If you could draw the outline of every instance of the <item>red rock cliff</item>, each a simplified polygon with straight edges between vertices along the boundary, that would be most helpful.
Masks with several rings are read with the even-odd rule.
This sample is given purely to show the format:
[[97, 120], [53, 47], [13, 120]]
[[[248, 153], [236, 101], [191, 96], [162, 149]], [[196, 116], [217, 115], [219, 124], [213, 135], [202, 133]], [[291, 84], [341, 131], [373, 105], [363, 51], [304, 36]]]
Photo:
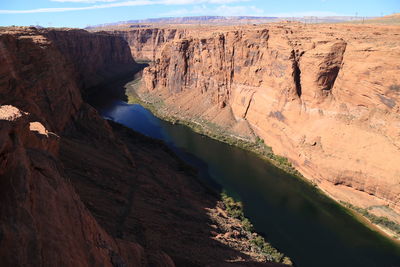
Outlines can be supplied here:
[[278, 154], [288, 157], [298, 170], [336, 198], [362, 206], [387, 205], [400, 211], [400, 104], [400, 72], [398, 65], [400, 58], [400, 29], [396, 27], [286, 25], [269, 26], [212, 28], [200, 34], [187, 32], [185, 38], [175, 39], [162, 45], [153, 65], [144, 71], [145, 85], [141, 92], [157, 98], [161, 97], [166, 105], [176, 116], [188, 119], [201, 118], [218, 124], [237, 136], [251, 138], [258, 135]]
[[120, 126], [108, 123], [100, 117], [96, 111], [82, 100], [81, 92], [85, 93], [88, 87], [118, 76], [135, 66], [126, 43], [120, 38], [105, 34], [90, 34], [84, 31], [70, 30], [41, 30], [21, 28], [3, 28], [0, 32], [0, 148], [0, 266], [230, 266], [230, 261], [238, 262], [243, 266], [284, 266], [266, 262], [266, 257], [255, 254], [247, 239], [234, 240], [222, 238], [227, 230], [213, 220], [209, 211], [216, 208], [218, 197], [195, 180], [195, 172], [175, 157], [166, 146]]
[[[119, 241], [104, 231], [83, 203], [66, 175], [59, 157], [60, 134], [70, 124], [86, 109], [82, 101], [76, 78], [77, 72], [72, 61], [59, 50], [53, 41], [45, 36], [50, 33], [45, 30], [39, 31], [33, 28], [11, 28], [2, 30], [0, 37], [1, 76], [0, 81], [0, 165], [1, 196], [0, 215], [0, 266], [139, 266], [144, 256], [143, 248], [135, 243], [128, 243]], [[98, 65], [92, 67], [93, 72], [104, 67]], [[66, 34], [52, 31], [51, 34]], [[89, 71], [82, 76], [91, 76]], [[110, 42], [116, 38], [110, 37]]]
[[82, 103], [80, 92], [76, 88], [86, 89], [89, 87], [97, 85], [113, 76], [123, 74], [133, 67], [135, 63], [130, 55], [126, 42], [120, 38], [104, 34], [91, 34], [82, 30], [37, 30], [33, 28], [15, 28], [8, 31], [4, 29], [1, 36], [0, 51], [1, 63], [0, 72], [0, 80], [2, 87], [0, 94], [0, 104], [9, 104], [14, 105], [40, 119], [52, 131], [61, 132], [67, 123], [79, 109]]
[[129, 54], [129, 47], [124, 39], [116, 37], [111, 37], [110, 34], [102, 33], [92, 34], [83, 30], [48, 30], [43, 35], [50, 40], [68, 61], [73, 63], [74, 67], [78, 74], [78, 83], [81, 88], [87, 88], [95, 86], [114, 77], [130, 71], [135, 63], [133, 59]]
[[109, 33], [121, 37], [128, 42], [131, 50], [132, 55], [135, 59], [142, 60], [154, 60], [156, 56], [157, 52], [163, 44], [171, 40], [182, 38], [186, 35], [186, 31], [183, 29], [175, 29], [153, 28], [137, 28], [127, 31], [109, 31]]

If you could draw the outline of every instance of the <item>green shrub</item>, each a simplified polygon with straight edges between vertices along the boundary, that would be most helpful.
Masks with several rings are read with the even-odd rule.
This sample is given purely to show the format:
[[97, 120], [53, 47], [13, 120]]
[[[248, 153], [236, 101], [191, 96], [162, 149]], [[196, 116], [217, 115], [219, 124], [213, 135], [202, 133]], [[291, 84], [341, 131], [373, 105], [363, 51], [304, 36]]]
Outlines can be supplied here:
[[388, 219], [388, 218], [381, 216], [377, 216], [371, 213], [366, 209], [358, 207], [355, 206], [349, 203], [342, 201], [340, 201], [344, 206], [353, 210], [362, 215], [368, 219], [374, 224], [376, 224], [384, 227], [392, 231], [398, 235], [400, 235], [400, 224], [397, 223]]
[[255, 238], [251, 240], [251, 243], [261, 249], [264, 247], [265, 239], [260, 236], [259, 236], [255, 237]]
[[266, 256], [266, 258], [270, 261], [292, 265], [290, 258], [286, 257], [276, 249], [269, 244], [263, 237], [257, 234], [254, 234], [254, 228], [250, 221], [244, 216], [243, 208], [243, 204], [239, 201], [235, 201], [232, 197], [228, 196], [226, 192], [221, 192], [221, 198], [225, 206], [227, 212], [229, 216], [236, 218], [240, 220], [242, 225], [242, 228], [249, 233], [252, 238], [250, 241], [250, 244], [257, 249]]
[[254, 231], [254, 227], [250, 221], [246, 218], [245, 217], [242, 221], [243, 227], [246, 231], [251, 232], [253, 232]]

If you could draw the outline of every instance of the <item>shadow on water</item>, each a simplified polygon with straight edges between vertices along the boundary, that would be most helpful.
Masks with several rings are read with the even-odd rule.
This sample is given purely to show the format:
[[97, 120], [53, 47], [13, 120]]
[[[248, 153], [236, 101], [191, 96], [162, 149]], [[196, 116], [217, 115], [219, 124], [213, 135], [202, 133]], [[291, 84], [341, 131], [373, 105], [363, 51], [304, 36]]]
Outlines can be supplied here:
[[111, 119], [143, 134], [163, 141], [182, 159], [198, 169], [200, 179], [208, 181], [214, 188], [226, 190], [230, 195], [243, 202], [246, 216], [250, 218], [258, 232], [262, 233], [273, 245], [293, 259], [297, 266], [305, 267], [320, 266], [336, 266], [391, 267], [400, 266], [400, 248], [390, 240], [368, 228], [350, 215], [340, 206], [325, 196], [320, 194], [310, 185], [286, 173], [263, 160], [253, 153], [222, 143], [196, 133], [185, 126], [172, 124], [159, 119], [140, 105], [130, 105], [110, 95], [100, 95], [92, 103], [104, 117]]

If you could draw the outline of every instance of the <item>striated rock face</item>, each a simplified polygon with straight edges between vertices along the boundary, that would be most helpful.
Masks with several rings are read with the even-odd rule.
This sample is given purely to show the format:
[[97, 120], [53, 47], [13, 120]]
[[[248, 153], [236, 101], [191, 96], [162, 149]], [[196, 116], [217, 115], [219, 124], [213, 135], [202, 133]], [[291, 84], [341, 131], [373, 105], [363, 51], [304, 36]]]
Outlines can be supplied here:
[[119, 125], [111, 125], [100, 117], [96, 111], [82, 100], [81, 93], [87, 93], [88, 87], [112, 80], [136, 67], [131, 57], [128, 46], [121, 38], [103, 34], [90, 34], [84, 31], [68, 30], [40, 30], [20, 27], [1, 29], [0, 34], [0, 171], [0, 266], [206, 266], [231, 266], [230, 260], [245, 266], [284, 266], [280, 264], [258, 262], [257, 255], [250, 248], [248, 240], [243, 241], [242, 251], [233, 246], [224, 245], [214, 237], [223, 233], [222, 226], [216, 226], [206, 210], [214, 209], [219, 198], [195, 180], [195, 172], [181, 161], [163, 144], [135, 133]]
[[124, 263], [128, 254], [132, 254], [135, 261], [125, 262], [130, 266], [139, 266], [141, 257], [143, 257], [143, 249], [138, 245], [133, 243], [129, 244], [121, 243], [110, 237], [99, 225], [83, 204], [62, 169], [62, 163], [57, 159], [59, 136], [46, 131], [43, 125], [38, 122], [30, 122], [32, 117], [13, 106], [0, 106], [0, 137], [1, 141], [0, 152], [1, 158], [0, 179], [1, 183], [0, 234], [0, 265], [6, 266], [116, 266], [120, 263]]
[[101, 83], [115, 75], [124, 73], [132, 69], [135, 63], [131, 57], [126, 44], [122, 39], [104, 34], [96, 35], [80, 30], [38, 30], [34, 28], [13, 28], [2, 30], [0, 38], [0, 58], [2, 63], [0, 67], [0, 104], [12, 104], [31, 114], [53, 131], [60, 132], [77, 111], [82, 103], [80, 92], [77, 88], [87, 88]]
[[75, 73], [71, 63], [67, 61], [51, 42], [35, 29], [12, 29], [7, 32], [2, 31], [0, 42], [0, 57], [2, 63], [0, 67], [0, 81], [1, 85], [0, 98], [0, 104], [10, 104], [28, 112], [52, 131], [60, 132], [71, 118], [78, 110], [82, 102], [77, 86], [77, 82], [74, 78]]
[[130, 47], [133, 58], [137, 60], [154, 60], [159, 49], [165, 42], [176, 39], [182, 38], [186, 35], [186, 31], [183, 29], [175, 29], [153, 28], [138, 28], [127, 31], [111, 31], [108, 33], [121, 37], [128, 42]]
[[366, 200], [362, 205], [387, 204], [400, 211], [400, 81], [400, 70], [398, 66], [400, 59], [400, 29], [396, 27], [340, 26], [326, 26], [281, 24], [268, 26], [215, 28], [202, 34], [186, 32], [185, 38], [173, 40], [162, 45], [153, 65], [144, 71], [145, 86], [141, 90], [141, 94], [148, 94], [154, 98], [161, 98], [174, 115], [188, 119], [201, 118], [224, 127], [237, 136], [248, 138], [259, 136], [278, 154], [285, 156], [307, 177], [336, 198], [354, 203], [362, 199]]
[[[0, 34], [1, 81], [0, 90], [0, 171], [1, 191], [0, 220], [0, 266], [138, 266], [146, 261], [143, 248], [136, 243], [119, 241], [105, 232], [83, 203], [65, 173], [63, 165], [59, 158], [60, 136], [67, 126], [74, 122], [84, 107], [77, 81], [77, 71], [74, 64], [56, 47], [55, 42], [46, 37], [47, 31], [39, 31], [34, 28], [5, 28]], [[105, 65], [94, 65], [92, 71], [102, 70]], [[93, 73], [85, 72], [80, 77], [89, 77]], [[126, 59], [121, 62], [115, 57], [114, 63], [125, 63]], [[109, 43], [118, 38], [110, 37]], [[80, 47], [78, 41], [74, 47]]]
[[74, 67], [78, 74], [77, 80], [81, 88], [90, 88], [117, 76], [132, 71], [132, 68], [135, 63], [130, 54], [129, 48], [123, 38], [113, 37], [106, 33], [102, 33], [92, 34], [83, 30], [69, 30], [65, 31], [55, 30], [50, 30], [45, 32], [44, 36], [51, 41], [67, 60], [73, 63]]

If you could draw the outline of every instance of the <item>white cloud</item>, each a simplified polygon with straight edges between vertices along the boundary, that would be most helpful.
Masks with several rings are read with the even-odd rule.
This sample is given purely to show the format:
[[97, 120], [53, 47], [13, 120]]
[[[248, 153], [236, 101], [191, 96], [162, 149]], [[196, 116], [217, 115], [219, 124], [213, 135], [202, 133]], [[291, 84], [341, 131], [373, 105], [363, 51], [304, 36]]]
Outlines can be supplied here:
[[[212, 4], [222, 4], [238, 2], [246, 2], [251, 0], [135, 0], [131, 1], [125, 1], [113, 3], [103, 4], [98, 4], [89, 6], [79, 7], [71, 7], [49, 8], [42, 8], [26, 10], [0, 10], [0, 14], [15, 14], [38, 13], [42, 13], [61, 12], [83, 10], [102, 9], [106, 8], [121, 7], [135, 6], [156, 5], [181, 5], [205, 3]], [[51, 1], [62, 2], [88, 3], [101, 2], [116, 2], [113, 0], [53, 0]]]
[[135, 0], [133, 1], [128, 1], [115, 3], [96, 5], [89, 6], [83, 7], [79, 7], [57, 8], [42, 8], [26, 10], [0, 10], [0, 14], [16, 14], [37, 13], [61, 12], [71, 11], [99, 9], [117, 7], [138, 6], [151, 5], [155, 3], [153, 1], [143, 0]]
[[207, 4], [205, 3], [212, 4], [224, 4], [240, 2], [247, 2], [251, 0], [161, 0], [159, 1], [155, 1], [161, 4], [170, 5], [176, 5], [195, 4]]
[[[162, 14], [162, 16], [173, 16], [196, 15], [209, 15], [232, 16], [245, 15], [264, 16], [287, 17], [321, 16], [339, 16], [341, 15], [333, 12], [316, 11], [302, 12], [294, 12], [271, 14], [266, 14], [263, 10], [258, 8], [255, 6], [247, 6], [242, 5], [236, 6], [225, 5], [228, 4], [242, 2], [248, 2], [252, 0], [133, 0], [129, 1], [111, 0], [50, 0], [56, 2], [85, 3], [91, 3], [102, 2], [102, 3], [76, 7], [41, 8], [25, 10], [0, 10], [0, 14], [16, 14], [39, 13], [46, 13], [61, 12], [85, 10], [101, 9], [119, 7], [141, 6], [154, 5], [197, 5], [189, 9], [185, 8]], [[208, 4], [220, 4], [216, 7], [210, 7], [205, 5]]]
[[[155, 0], [149, 2], [153, 2], [156, 4], [175, 5], [196, 4], [206, 3], [213, 4], [224, 4], [238, 2], [242, 2], [251, 1], [249, 0], [164, 0], [154, 1]], [[64, 2], [77, 3], [85, 3], [106, 2], [115, 2], [120, 0], [51, 0], [49, 1], [56, 2], [61, 2], [66, 3]]]
[[114, 2], [119, 0], [51, 0], [49, 1], [56, 2], [61, 2], [65, 3], [63, 2], [78, 3], [87, 3], [104, 2]]

